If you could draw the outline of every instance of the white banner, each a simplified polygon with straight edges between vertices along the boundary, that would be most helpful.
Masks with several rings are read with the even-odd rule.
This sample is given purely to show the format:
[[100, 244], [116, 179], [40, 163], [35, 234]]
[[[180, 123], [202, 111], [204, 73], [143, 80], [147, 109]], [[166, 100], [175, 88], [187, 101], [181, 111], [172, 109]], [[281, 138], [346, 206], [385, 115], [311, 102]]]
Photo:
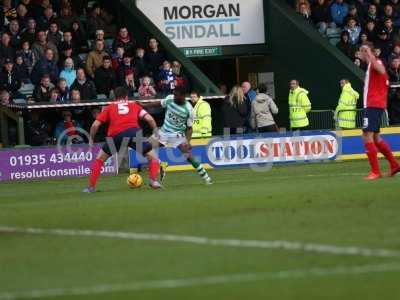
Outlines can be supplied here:
[[264, 16], [263, 9], [263, 0], [137, 0], [137, 7], [178, 47], [194, 47], [217, 46], [251, 44], [260, 44], [265, 43]]

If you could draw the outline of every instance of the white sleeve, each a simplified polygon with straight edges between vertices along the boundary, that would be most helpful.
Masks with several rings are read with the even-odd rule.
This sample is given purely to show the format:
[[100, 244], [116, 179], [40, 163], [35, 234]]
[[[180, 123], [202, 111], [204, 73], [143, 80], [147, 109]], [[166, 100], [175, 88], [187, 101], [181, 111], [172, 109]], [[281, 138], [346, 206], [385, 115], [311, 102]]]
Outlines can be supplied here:
[[193, 127], [194, 118], [194, 114], [192, 106], [190, 104], [188, 105], [189, 111], [189, 116], [187, 120], [187, 127], [191, 128], [192, 127]]
[[162, 99], [160, 103], [163, 108], [166, 108], [168, 104], [172, 99], [173, 101], [173, 97], [175, 96], [172, 95], [167, 96], [166, 98]]

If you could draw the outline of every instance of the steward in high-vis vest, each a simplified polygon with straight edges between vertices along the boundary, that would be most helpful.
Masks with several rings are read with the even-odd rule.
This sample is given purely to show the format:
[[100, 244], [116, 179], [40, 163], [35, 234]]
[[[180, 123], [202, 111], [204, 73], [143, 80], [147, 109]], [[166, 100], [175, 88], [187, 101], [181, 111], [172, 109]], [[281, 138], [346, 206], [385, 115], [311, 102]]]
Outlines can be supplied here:
[[341, 79], [340, 84], [342, 90], [336, 110], [335, 114], [338, 126], [341, 128], [349, 129], [356, 128], [356, 115], [357, 101], [359, 98], [359, 93], [353, 89], [350, 82], [346, 79]]
[[289, 114], [290, 124], [291, 130], [297, 130], [306, 128], [310, 124], [308, 119], [307, 114], [311, 109], [311, 103], [308, 97], [308, 91], [303, 88], [299, 87], [299, 80], [291, 80], [290, 84], [289, 101]]
[[201, 97], [197, 91], [193, 91], [190, 96], [191, 100], [194, 106], [193, 115], [194, 116], [193, 127], [192, 126], [193, 131], [192, 138], [204, 138], [212, 136], [212, 125], [211, 108], [208, 102], [207, 102]]

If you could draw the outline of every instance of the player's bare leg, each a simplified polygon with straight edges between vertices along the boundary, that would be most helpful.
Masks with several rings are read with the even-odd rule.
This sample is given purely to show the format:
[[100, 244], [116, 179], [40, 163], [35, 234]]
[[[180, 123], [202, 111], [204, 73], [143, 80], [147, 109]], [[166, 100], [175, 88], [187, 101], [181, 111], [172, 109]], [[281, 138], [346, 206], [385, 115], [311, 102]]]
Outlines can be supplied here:
[[87, 188], [82, 191], [85, 193], [94, 193], [96, 187], [97, 181], [101, 173], [101, 170], [104, 164], [104, 163], [110, 156], [102, 150], [100, 150], [92, 166], [91, 173], [89, 177], [89, 183]]
[[145, 155], [149, 162], [149, 169], [150, 185], [153, 189], [157, 189], [162, 188], [162, 184], [158, 181], [158, 177], [160, 170], [160, 162], [157, 156], [153, 150], [149, 151]]
[[197, 172], [202, 179], [204, 180], [205, 184], [210, 185], [212, 184], [212, 181], [208, 173], [200, 163], [193, 157], [192, 152], [192, 147], [190, 144], [186, 143], [182, 144], [178, 147], [180, 151], [184, 154], [187, 160], [193, 167]]
[[374, 142], [377, 148], [385, 157], [388, 161], [390, 165], [390, 170], [388, 174], [389, 178], [400, 172], [400, 166], [398, 162], [395, 158], [390, 147], [381, 137], [379, 133], [375, 133], [374, 136]]

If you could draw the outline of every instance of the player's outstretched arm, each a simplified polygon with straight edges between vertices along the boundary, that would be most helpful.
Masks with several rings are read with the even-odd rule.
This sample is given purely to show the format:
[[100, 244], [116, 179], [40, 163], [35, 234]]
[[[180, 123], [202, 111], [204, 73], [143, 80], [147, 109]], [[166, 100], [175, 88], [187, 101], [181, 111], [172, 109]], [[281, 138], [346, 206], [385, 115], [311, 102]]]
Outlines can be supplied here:
[[99, 129], [102, 124], [100, 121], [96, 120], [95, 120], [92, 125], [90, 129], [90, 137], [89, 144], [92, 145], [93, 145], [95, 137]]
[[362, 51], [365, 53], [367, 60], [377, 72], [381, 74], [385, 74], [386, 72], [386, 70], [382, 62], [376, 58], [374, 54], [372, 52], [370, 47], [362, 47]]
[[147, 113], [143, 118], [143, 119], [150, 127], [153, 131], [157, 129], [157, 125], [154, 119], [151, 115]]

